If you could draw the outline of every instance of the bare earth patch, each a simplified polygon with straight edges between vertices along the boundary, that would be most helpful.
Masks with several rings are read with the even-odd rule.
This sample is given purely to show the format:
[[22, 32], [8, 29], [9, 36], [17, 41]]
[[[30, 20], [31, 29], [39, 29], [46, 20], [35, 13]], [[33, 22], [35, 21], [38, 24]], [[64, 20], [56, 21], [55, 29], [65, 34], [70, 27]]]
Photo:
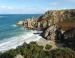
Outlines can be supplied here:
[[45, 46], [44, 47], [48, 44], [52, 46], [51, 50], [52, 49], [58, 48], [57, 47], [57, 46], [55, 42], [50, 40], [47, 40], [42, 38], [38, 41], [36, 41], [37, 44], [41, 46]]

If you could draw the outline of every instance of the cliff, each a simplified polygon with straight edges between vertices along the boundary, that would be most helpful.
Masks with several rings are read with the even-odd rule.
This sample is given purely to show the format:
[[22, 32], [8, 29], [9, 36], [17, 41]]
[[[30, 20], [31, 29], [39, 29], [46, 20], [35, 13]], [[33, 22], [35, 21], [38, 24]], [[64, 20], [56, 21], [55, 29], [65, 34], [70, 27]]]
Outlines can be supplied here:
[[42, 30], [43, 32], [42, 36], [46, 39], [55, 40], [56, 35], [56, 31], [59, 30], [60, 30], [60, 31], [62, 34], [66, 31], [70, 29], [75, 28], [75, 9], [68, 9], [66, 10], [52, 10], [48, 11], [44, 14], [42, 15], [38, 18], [33, 18], [35, 19], [31, 18], [33, 19], [28, 19], [24, 21], [23, 20], [23, 25], [25, 28], [38, 30]]
[[[61, 23], [60, 25], [65, 24], [66, 22], [68, 22], [68, 26], [71, 22], [73, 23], [75, 21], [75, 9], [70, 9], [70, 10], [51, 10], [51, 11], [48, 11], [46, 13], [40, 16], [39, 18], [35, 18], [35, 19], [29, 19], [24, 21], [24, 27], [26, 27], [26, 28], [32, 28], [32, 29], [43, 29], [53, 25], [55, 24], [59, 25], [59, 23]], [[65, 27], [67, 27], [66, 25]], [[74, 25], [74, 24], [73, 24]], [[71, 26], [72, 27], [72, 26]], [[74, 26], [73, 27], [74, 27]]]

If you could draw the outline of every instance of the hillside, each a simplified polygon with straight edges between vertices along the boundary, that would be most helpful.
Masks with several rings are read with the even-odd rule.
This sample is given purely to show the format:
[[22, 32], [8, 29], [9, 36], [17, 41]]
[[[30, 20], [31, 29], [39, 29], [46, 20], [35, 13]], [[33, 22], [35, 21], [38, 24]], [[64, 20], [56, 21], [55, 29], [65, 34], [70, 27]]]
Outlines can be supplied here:
[[49, 50], [50, 48], [50, 46], [48, 45], [46, 45], [46, 50], [43, 50], [43, 46], [40, 46], [35, 43], [36, 42], [32, 42], [28, 44], [24, 43], [22, 46], [17, 47], [16, 49], [12, 49], [6, 52], [2, 53], [0, 53], [0, 58], [75, 58], [75, 52], [72, 50], [68, 48], [64, 48], [58, 49]]
[[[64, 10], [52, 10], [48, 11], [44, 14], [39, 17], [34, 19], [30, 19], [23, 21], [23, 26], [28, 29], [32, 29], [39, 30], [43, 31], [42, 36], [43, 37], [48, 40], [50, 40], [56, 42], [60, 42], [65, 40], [65, 38], [69, 39], [69, 37], [72, 41], [75, 37], [73, 36], [75, 36], [75, 32], [71, 31], [73, 30], [75, 30], [75, 9], [68, 9]], [[75, 44], [75, 43], [72, 42], [72, 44]], [[73, 33], [71, 35], [70, 32]], [[69, 29], [70, 31], [69, 33]]]
[[49, 23], [47, 24], [51, 24], [47, 26], [49, 26], [53, 24], [59, 24], [57, 25], [61, 24], [61, 25], [65, 24], [63, 27], [67, 24], [67, 25], [71, 25], [72, 24], [74, 26], [73, 24], [75, 23], [75, 9], [71, 9], [67, 10], [54, 10], [48, 11], [43, 15], [39, 17], [38, 22], [48, 21]]

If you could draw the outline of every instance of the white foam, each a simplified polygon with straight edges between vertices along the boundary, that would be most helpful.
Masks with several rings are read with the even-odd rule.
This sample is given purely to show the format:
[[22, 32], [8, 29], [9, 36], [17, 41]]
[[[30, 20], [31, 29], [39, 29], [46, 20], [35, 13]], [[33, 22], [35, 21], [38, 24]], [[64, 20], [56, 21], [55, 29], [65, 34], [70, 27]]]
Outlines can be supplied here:
[[14, 24], [11, 26], [16, 27], [18, 26]]
[[22, 35], [10, 38], [7, 38], [9, 39], [0, 43], [0, 51], [3, 52], [13, 48], [14, 49], [18, 46], [23, 44], [24, 42], [28, 43], [32, 41], [36, 41], [40, 39], [41, 37], [41, 36], [33, 34], [33, 33], [37, 31], [31, 31], [27, 33], [23, 33]]

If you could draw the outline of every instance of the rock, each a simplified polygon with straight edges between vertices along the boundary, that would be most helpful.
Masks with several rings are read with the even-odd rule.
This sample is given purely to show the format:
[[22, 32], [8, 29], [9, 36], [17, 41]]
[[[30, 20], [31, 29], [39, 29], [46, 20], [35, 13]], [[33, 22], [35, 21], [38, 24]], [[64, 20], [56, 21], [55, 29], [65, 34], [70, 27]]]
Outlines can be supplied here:
[[[26, 28], [30, 28], [31, 29], [41, 30], [45, 32], [43, 33], [43, 37], [45, 37], [46, 39], [50, 39], [51, 40], [53, 39], [54, 40], [56, 35], [57, 35], [56, 33], [56, 31], [58, 27], [57, 26], [64, 27], [61, 29], [66, 28], [67, 26], [63, 26], [63, 25], [67, 25], [66, 23], [65, 24], [61, 24], [62, 22], [66, 21], [67, 23], [71, 22], [71, 24], [68, 24], [68, 28], [70, 26], [71, 28], [72, 26], [75, 25], [75, 24], [72, 25], [73, 22], [75, 23], [75, 9], [69, 9], [69, 10], [51, 10], [51, 11], [47, 11], [46, 13], [40, 16], [39, 18], [32, 18], [32, 19], [28, 19], [23, 22], [20, 22], [18, 24], [20, 24], [20, 25], [23, 24], [25, 28], [26, 27]], [[61, 38], [63, 32], [64, 33], [65, 30], [64, 31], [62, 30], [57, 31], [58, 35], [57, 37], [60, 37], [59, 39]], [[71, 25], [71, 26], [70, 25]], [[75, 28], [75, 27], [74, 28]], [[46, 29], [46, 30], [45, 29]], [[60, 31], [60, 32], [59, 32]]]
[[54, 10], [48, 11], [44, 14], [42, 15], [38, 18], [34, 18], [25, 20], [23, 23], [21, 22], [17, 23], [20, 25], [23, 24], [24, 22], [24, 27], [34, 29], [38, 30], [37, 29], [41, 30], [49, 27], [50, 26], [54, 25], [55, 24], [61, 23], [63, 21], [71, 21], [75, 20], [75, 16], [74, 18], [75, 14], [75, 9], [71, 9], [67, 10]]
[[24, 21], [19, 21], [17, 24], [17, 25], [22, 26], [23, 26]]
[[58, 28], [55, 33], [56, 33], [56, 36], [55, 37], [57, 42], [63, 42], [63, 38], [64, 38], [62, 30], [59, 28]]
[[37, 18], [36, 20], [32, 19], [28, 19], [24, 21], [24, 27], [29, 29], [33, 29], [38, 25], [37, 22]]
[[65, 19], [66, 21], [73, 20], [75, 19], [75, 9], [70, 9], [66, 10], [53, 10], [47, 11], [43, 16], [42, 15], [40, 20], [39, 18], [39, 21], [43, 20], [42, 21], [45, 19], [47, 20], [45, 21], [51, 20], [53, 25], [54, 24], [64, 21]]
[[41, 27], [46, 28], [47, 26], [47, 21], [46, 21], [42, 22], [42, 24], [43, 26]]
[[40, 28], [40, 22], [37, 23], [37, 28]]
[[55, 25], [51, 26], [45, 30], [44, 35], [43, 36], [48, 39], [52, 39], [53, 37], [54, 35], [55, 37], [55, 32], [57, 28], [57, 27], [58, 26]]
[[32, 23], [33, 22], [34, 24], [33, 20], [29, 19], [28, 18], [27, 23], [28, 27], [27, 25], [28, 28], [33, 28]]
[[21, 55], [19, 54], [14, 57], [15, 58], [25, 58]]
[[71, 29], [66, 31], [62, 34], [64, 35], [64, 40], [71, 40], [72, 39], [71, 43], [72, 42], [75, 42], [75, 29]]
[[65, 46], [69, 47], [75, 50], [75, 29], [71, 29], [65, 32], [64, 33], [64, 38], [63, 42]]

